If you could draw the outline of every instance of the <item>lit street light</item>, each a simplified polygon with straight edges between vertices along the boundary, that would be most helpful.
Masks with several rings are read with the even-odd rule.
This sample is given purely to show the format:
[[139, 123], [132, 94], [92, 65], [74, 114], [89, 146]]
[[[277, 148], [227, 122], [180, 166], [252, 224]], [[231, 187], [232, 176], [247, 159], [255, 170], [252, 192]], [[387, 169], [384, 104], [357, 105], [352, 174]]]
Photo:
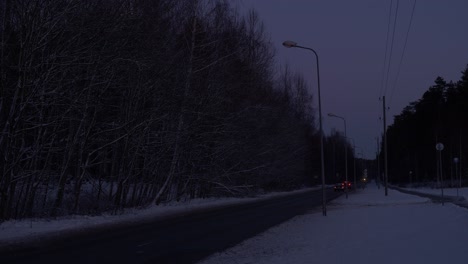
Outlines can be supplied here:
[[320, 142], [321, 170], [322, 192], [322, 212], [325, 217], [326, 215], [326, 203], [325, 186], [325, 182], [324, 151], [323, 140], [322, 117], [321, 105], [320, 84], [319, 61], [318, 53], [311, 48], [300, 46], [295, 42], [291, 41], [285, 41], [282, 45], [288, 48], [299, 48], [309, 50], [315, 54], [316, 58], [317, 77], [318, 89], [318, 95], [319, 117]]
[[344, 121], [344, 129], [345, 135], [344, 133], [345, 139], [345, 182], [346, 180], [345, 193], [347, 199], [348, 197], [348, 175], [347, 158], [347, 144], [346, 140], [347, 136], [346, 127], [346, 122], [345, 118], [336, 115], [331, 113], [328, 113], [328, 116], [338, 118]]

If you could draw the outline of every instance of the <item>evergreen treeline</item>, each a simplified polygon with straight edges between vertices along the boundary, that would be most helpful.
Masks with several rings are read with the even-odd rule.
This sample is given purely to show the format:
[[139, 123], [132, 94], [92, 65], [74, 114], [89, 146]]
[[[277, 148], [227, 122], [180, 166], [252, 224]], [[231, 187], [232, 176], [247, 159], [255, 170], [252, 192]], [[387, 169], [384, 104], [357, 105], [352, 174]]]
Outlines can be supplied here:
[[65, 0], [2, 0], [0, 4], [1, 27], [0, 92], [0, 221], [13, 218], [58, 216], [74, 213], [91, 214], [105, 211], [118, 212], [125, 208], [183, 199], [213, 196], [243, 196], [267, 190], [287, 190], [320, 181], [309, 175], [320, 175], [318, 138], [308, 89], [304, 79], [287, 68], [275, 72], [274, 52], [260, 20], [255, 11], [241, 17], [226, 1], [220, 0], [119, 0], [97, 1]]
[[[395, 116], [393, 125], [389, 126], [387, 131], [388, 141], [388, 151], [389, 181], [395, 183], [424, 182], [434, 182], [439, 181], [437, 174], [437, 158], [436, 143], [444, 143], [444, 149], [441, 153], [442, 159], [443, 180], [446, 186], [458, 186], [459, 182], [457, 176], [462, 175], [462, 180], [465, 184], [468, 177], [468, 73], [468, 66], [462, 73], [461, 80], [455, 83], [446, 81], [441, 77], [437, 77], [434, 85], [429, 88], [418, 101], [410, 103], [399, 115]], [[453, 158], [459, 158], [459, 163], [455, 163]], [[462, 170], [460, 175], [460, 162]]]

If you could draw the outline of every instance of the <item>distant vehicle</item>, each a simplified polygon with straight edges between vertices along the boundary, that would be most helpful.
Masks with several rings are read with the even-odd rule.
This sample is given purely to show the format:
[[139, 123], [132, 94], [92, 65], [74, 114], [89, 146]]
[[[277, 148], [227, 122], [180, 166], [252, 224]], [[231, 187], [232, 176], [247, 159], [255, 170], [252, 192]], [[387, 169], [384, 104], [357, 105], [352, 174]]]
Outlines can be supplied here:
[[335, 184], [334, 187], [334, 191], [345, 191], [347, 185], [348, 191], [350, 188], [351, 190], [353, 186], [352, 186], [351, 182], [347, 181], [343, 181], [343, 182]]

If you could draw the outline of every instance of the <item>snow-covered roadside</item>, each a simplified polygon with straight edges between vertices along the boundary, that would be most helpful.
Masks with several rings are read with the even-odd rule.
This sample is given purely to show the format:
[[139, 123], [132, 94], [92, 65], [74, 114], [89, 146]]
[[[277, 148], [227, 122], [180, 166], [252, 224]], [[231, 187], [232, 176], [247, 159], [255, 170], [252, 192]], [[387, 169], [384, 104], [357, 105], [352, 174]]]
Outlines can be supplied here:
[[[464, 197], [465, 200], [468, 200], [468, 188], [464, 187], [465, 188], [459, 188], [457, 194], [457, 188], [445, 188], [443, 189], [444, 193], [444, 195], [455, 197], [459, 196]], [[424, 193], [428, 194], [441, 195], [441, 189], [429, 188], [423, 187], [425, 188], [401, 188], [403, 189], [418, 192]]]
[[93, 216], [75, 215], [53, 219], [38, 219], [16, 220], [7, 221], [0, 224], [0, 248], [28, 241], [50, 236], [56, 236], [68, 232], [78, 232], [89, 229], [122, 224], [134, 224], [154, 219], [168, 217], [182, 214], [198, 210], [212, 209], [232, 205], [246, 203], [294, 194], [319, 189], [320, 187], [306, 188], [291, 192], [281, 192], [271, 193], [252, 198], [233, 198], [211, 199], [197, 199], [187, 202], [171, 203], [160, 206], [154, 206], [144, 209], [136, 209], [128, 210], [124, 213], [119, 215], [113, 215], [107, 214], [99, 216]]
[[314, 212], [294, 218], [238, 245], [223, 252], [217, 253], [202, 261], [198, 264], [213, 264], [218, 263], [231, 264], [263, 263], [267, 264], [284, 263], [378, 263], [438, 263], [465, 263], [468, 258], [466, 247], [468, 243], [468, 210], [449, 204], [444, 205], [431, 203], [428, 199], [401, 193], [394, 190], [389, 190], [389, 196], [384, 196], [383, 188], [377, 189], [374, 184], [368, 184], [368, 188], [354, 194], [350, 194], [348, 199], [341, 197], [333, 201], [329, 207], [328, 216], [323, 217], [321, 212]]

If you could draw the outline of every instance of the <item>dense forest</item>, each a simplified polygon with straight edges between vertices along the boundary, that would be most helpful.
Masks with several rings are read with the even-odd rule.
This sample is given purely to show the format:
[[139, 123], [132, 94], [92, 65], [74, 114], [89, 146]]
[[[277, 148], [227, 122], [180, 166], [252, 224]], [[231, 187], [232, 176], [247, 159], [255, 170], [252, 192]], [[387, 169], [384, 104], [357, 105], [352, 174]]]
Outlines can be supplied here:
[[[138, 207], [170, 201], [217, 196], [245, 196], [273, 190], [288, 190], [320, 183], [319, 132], [316, 128], [311, 90], [302, 76], [275, 62], [273, 49], [261, 20], [254, 10], [243, 16], [225, 0], [120, 0], [98, 1], [64, 0], [0, 0], [1, 31], [0, 82], [0, 220], [80, 214], [117, 213], [128, 207]], [[341, 142], [332, 139], [336, 148]]]
[[[459, 186], [461, 177], [462, 184], [466, 185], [468, 177], [468, 136], [468, 65], [458, 82], [447, 82], [441, 77], [435, 78], [435, 84], [428, 89], [418, 101], [410, 103], [399, 115], [395, 116], [393, 125], [389, 126], [387, 132], [389, 181], [395, 183], [406, 183], [443, 182], [445, 186]], [[442, 143], [444, 147], [440, 154], [442, 162], [442, 179], [438, 175], [438, 153], [436, 149], [436, 143]], [[382, 161], [382, 152], [380, 157]]]

